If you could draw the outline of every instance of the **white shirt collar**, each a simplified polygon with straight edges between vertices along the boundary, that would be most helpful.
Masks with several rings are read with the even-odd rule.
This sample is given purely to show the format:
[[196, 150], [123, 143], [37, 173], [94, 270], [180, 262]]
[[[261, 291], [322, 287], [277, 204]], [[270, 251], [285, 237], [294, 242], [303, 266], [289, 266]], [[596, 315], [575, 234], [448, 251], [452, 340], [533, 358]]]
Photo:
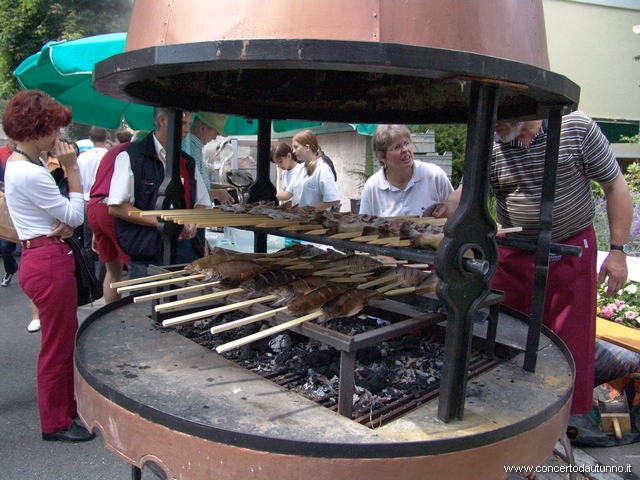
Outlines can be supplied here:
[[166, 158], [166, 151], [165, 149], [159, 141], [156, 136], [154, 131], [153, 136], [154, 144], [156, 152], [158, 157], [162, 162], [164, 165]]

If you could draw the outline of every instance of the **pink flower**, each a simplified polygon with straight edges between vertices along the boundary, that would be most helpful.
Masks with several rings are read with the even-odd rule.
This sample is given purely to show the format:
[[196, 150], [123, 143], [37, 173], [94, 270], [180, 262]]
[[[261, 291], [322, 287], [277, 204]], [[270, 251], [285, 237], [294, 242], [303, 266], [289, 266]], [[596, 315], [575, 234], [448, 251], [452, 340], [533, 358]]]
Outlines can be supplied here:
[[632, 311], [628, 311], [627, 313], [626, 311], [625, 317], [629, 320], [634, 320], [637, 316], [637, 314], [636, 313]]
[[615, 301], [615, 305], [616, 307], [620, 307], [625, 304], [625, 301], [616, 299]]
[[616, 317], [614, 321], [619, 324], [623, 324], [623, 319], [620, 317]]
[[612, 318], [614, 314], [614, 310], [612, 306], [608, 305], [609, 306], [602, 307], [600, 311], [600, 315], [605, 318], [610, 319]]

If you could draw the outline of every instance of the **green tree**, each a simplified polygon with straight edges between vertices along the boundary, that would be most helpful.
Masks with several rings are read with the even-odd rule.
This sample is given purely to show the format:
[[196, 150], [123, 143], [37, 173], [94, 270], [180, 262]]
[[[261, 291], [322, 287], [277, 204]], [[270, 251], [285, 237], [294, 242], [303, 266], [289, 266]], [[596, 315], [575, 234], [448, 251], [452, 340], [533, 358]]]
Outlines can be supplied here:
[[17, 92], [19, 88], [12, 72], [26, 58], [37, 52], [49, 41], [70, 40], [99, 34], [126, 31], [129, 23], [133, 0], [59, 0], [55, 1], [45, 0], [0, 0], [0, 97], [6, 98]]
[[455, 189], [459, 185], [463, 171], [466, 146], [466, 134], [467, 130], [466, 125], [454, 124], [439, 124], [437, 125], [421, 125], [410, 128], [412, 132], [425, 132], [430, 129], [435, 131], [435, 140], [436, 152], [441, 154], [446, 151], [452, 152], [452, 183]]

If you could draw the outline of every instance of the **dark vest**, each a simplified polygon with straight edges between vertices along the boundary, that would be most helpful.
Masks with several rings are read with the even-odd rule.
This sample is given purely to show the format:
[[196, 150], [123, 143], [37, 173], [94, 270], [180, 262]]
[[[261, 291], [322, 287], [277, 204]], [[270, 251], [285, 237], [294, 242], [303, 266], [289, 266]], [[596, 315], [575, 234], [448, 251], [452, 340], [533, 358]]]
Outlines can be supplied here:
[[[126, 150], [129, 156], [134, 179], [134, 192], [135, 202], [133, 206], [141, 210], [155, 210], [160, 186], [164, 179], [164, 167], [162, 163], [157, 157], [152, 132], [149, 135], [139, 142], [132, 143]], [[158, 265], [163, 259], [163, 237], [156, 227], [151, 227], [135, 224], [115, 217], [116, 235], [121, 248], [134, 260]], [[190, 205], [193, 209], [196, 200], [197, 186], [195, 178], [195, 160], [184, 152], [181, 152], [181, 162], [186, 162], [189, 181]]]

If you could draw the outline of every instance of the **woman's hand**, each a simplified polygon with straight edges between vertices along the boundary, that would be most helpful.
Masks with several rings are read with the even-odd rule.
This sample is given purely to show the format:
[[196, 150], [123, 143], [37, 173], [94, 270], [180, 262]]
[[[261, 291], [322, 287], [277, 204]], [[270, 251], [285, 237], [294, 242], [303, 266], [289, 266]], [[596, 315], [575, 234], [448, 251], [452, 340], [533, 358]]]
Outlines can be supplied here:
[[67, 171], [71, 168], [77, 167], [77, 157], [76, 152], [73, 146], [67, 142], [62, 141], [57, 137], [55, 141], [55, 146], [57, 158], [60, 163]]
[[52, 237], [57, 236], [63, 239], [70, 238], [74, 231], [73, 227], [63, 223], [57, 220], [52, 227], [51, 232], [46, 237]]

